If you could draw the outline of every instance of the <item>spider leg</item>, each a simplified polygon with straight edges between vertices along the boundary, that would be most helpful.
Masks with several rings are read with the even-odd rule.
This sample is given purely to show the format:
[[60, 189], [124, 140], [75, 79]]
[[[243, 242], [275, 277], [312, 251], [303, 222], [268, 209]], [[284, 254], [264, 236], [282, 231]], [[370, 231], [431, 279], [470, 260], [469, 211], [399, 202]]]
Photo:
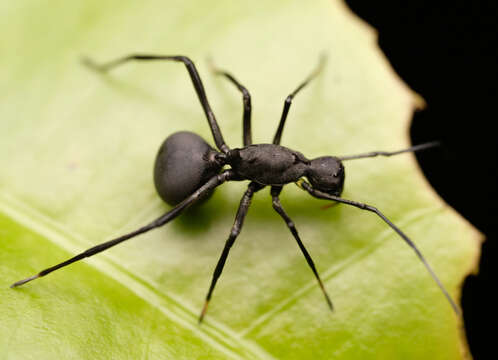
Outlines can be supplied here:
[[214, 289], [218, 279], [222, 272], [230, 250], [241, 230], [244, 219], [248, 211], [254, 193], [265, 187], [255, 182], [251, 182], [248, 187], [241, 200], [229, 237], [226, 242], [222, 253], [219, 259], [213, 274], [212, 279], [205, 301], [204, 305], [199, 318], [199, 323], [202, 322], [205, 315]]
[[387, 157], [403, 153], [410, 152], [414, 152], [424, 150], [442, 145], [437, 141], [420, 144], [404, 149], [390, 152], [382, 151], [375, 151], [361, 154], [346, 156], [338, 157], [341, 161], [373, 157], [379, 156], [383, 156]]
[[286, 119], [293, 99], [296, 94], [302, 89], [313, 79], [319, 74], [322, 69], [325, 62], [326, 58], [325, 56], [321, 56], [319, 64], [307, 78], [290, 94], [289, 94], [285, 100], [284, 105], [283, 111], [281, 117], [278, 128], [273, 140], [273, 144], [280, 144], [282, 134]]
[[215, 142], [218, 149], [224, 153], [228, 153], [229, 147], [226, 145], [214, 114], [209, 104], [203, 84], [196, 68], [193, 62], [188, 57], [179, 55], [175, 56], [152, 55], [146, 54], [132, 54], [102, 64], [98, 64], [87, 58], [83, 60], [84, 64], [95, 70], [102, 72], [106, 72], [129, 61], [172, 61], [181, 62], [185, 65], [190, 76], [194, 87], [207, 119]]
[[279, 195], [282, 189], [282, 186], [272, 186], [271, 190], [272, 200], [272, 204], [275, 211], [282, 217], [295, 239], [307, 262], [309, 266], [313, 272], [324, 295], [327, 303], [330, 309], [333, 310], [333, 306], [329, 296], [324, 286], [313, 261], [310, 255], [301, 240], [299, 236], [296, 228], [293, 222], [290, 218], [286, 213], [281, 204], [279, 199]]
[[431, 267], [413, 241], [388, 219], [384, 214], [374, 207], [363, 203], [345, 199], [316, 190], [304, 180], [300, 184], [302, 188], [308, 192], [312, 196], [317, 198], [331, 200], [342, 203], [375, 213], [378, 216], [398, 234], [414, 251], [434, 280], [452, 307], [455, 313], [459, 316], [462, 314], [459, 308], [453, 300]]
[[241, 84], [234, 76], [227, 72], [218, 68], [210, 61], [209, 63], [212, 71], [217, 75], [223, 76], [233, 83], [242, 94], [243, 108], [243, 146], [252, 145], [251, 120], [251, 110], [252, 112], [251, 98], [250, 94], [246, 87]]
[[211, 190], [225, 182], [233, 179], [236, 177], [234, 172], [230, 170], [227, 170], [213, 177], [191, 195], [165, 214], [148, 224], [134, 231], [90, 248], [83, 252], [65, 261], [41, 271], [37, 274], [22, 280], [18, 281], [11, 285], [11, 288], [17, 287], [30, 281], [44, 276], [52, 272], [75, 262], [94, 255], [127, 240], [156, 228], [163, 226], [180, 215], [182, 211], [194, 203]]

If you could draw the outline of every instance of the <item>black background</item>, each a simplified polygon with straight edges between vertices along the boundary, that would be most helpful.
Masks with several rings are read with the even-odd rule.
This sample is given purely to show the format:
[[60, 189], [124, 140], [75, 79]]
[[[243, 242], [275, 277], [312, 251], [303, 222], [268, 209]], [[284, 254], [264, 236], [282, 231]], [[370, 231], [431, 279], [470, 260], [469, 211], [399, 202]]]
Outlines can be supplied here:
[[491, 359], [497, 351], [491, 349], [491, 338], [495, 338], [496, 312], [492, 306], [495, 300], [492, 290], [497, 280], [491, 275], [496, 273], [497, 245], [496, 228], [493, 220], [497, 220], [496, 191], [497, 182], [496, 159], [498, 137], [494, 126], [498, 124], [497, 103], [498, 88], [496, 44], [498, 13], [494, 1], [419, 1], [415, 0], [391, 1], [345, 0], [351, 9], [378, 30], [380, 46], [397, 72], [411, 88], [423, 96], [427, 103], [427, 109], [415, 114], [411, 128], [412, 144], [439, 139], [444, 144], [440, 150], [417, 154], [417, 158], [426, 177], [439, 194], [453, 207], [487, 236], [480, 262], [480, 273], [476, 276], [469, 276], [464, 283], [462, 302], [465, 328], [471, 352], [475, 359]]

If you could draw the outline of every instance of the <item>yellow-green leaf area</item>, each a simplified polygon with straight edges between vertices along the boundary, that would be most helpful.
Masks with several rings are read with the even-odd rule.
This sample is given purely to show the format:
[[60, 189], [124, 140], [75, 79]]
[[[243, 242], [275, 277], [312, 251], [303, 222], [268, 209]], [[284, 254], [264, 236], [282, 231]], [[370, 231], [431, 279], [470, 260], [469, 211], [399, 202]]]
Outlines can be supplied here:
[[[132, 230], [165, 213], [170, 207], [157, 198], [151, 176], [156, 151], [166, 136], [181, 129], [196, 132], [213, 144], [210, 130], [184, 67], [173, 63], [130, 64], [102, 76], [79, 64], [84, 54], [101, 62], [134, 52], [190, 56], [197, 65], [228, 146], [242, 146], [242, 100], [233, 85], [209, 72], [206, 57], [235, 75], [252, 93], [254, 142], [270, 142], [277, 127], [285, 97], [312, 71], [323, 52], [329, 57], [322, 74], [294, 99], [281, 143], [311, 158], [323, 155], [347, 155], [375, 150], [396, 150], [409, 146], [407, 133], [411, 115], [420, 100], [394, 73], [376, 44], [376, 33], [357, 18], [340, 1], [276, 1], [245, 2], [157, 1], [146, 2], [82, 1], [50, 3], [39, 1], [3, 2], [0, 8], [3, 37], [0, 41], [0, 270], [0, 356], [7, 359], [57, 358], [244, 359], [331, 359], [459, 359], [468, 356], [459, 319], [412, 250], [375, 215], [342, 205], [322, 211], [323, 202], [310, 197], [292, 184], [282, 192], [282, 204], [295, 223], [318, 268], [336, 308], [331, 314], [312, 274], [288, 229], [272, 208], [268, 190], [256, 194], [243, 229], [232, 250], [202, 326], [196, 323], [213, 271], [231, 227], [240, 198], [247, 183], [231, 182], [220, 187], [209, 201], [170, 224], [89, 259], [14, 290], [7, 286], [103, 241]], [[396, 157], [347, 161], [344, 197], [376, 206], [414, 240], [454, 299], [459, 300], [462, 278], [476, 267], [480, 234], [438, 198], [423, 178], [411, 153]]]

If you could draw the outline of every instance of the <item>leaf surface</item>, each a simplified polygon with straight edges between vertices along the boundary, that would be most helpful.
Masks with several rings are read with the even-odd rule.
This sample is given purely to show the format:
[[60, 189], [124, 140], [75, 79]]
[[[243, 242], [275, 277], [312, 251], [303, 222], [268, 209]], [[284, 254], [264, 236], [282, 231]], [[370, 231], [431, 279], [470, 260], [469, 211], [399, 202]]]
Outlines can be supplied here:
[[[328, 63], [319, 77], [294, 99], [281, 143], [312, 157], [329, 154], [347, 155], [376, 150], [396, 150], [408, 146], [408, 125], [419, 98], [399, 80], [376, 45], [375, 32], [358, 19], [339, 1], [302, 2], [281, 0], [269, 2], [207, 2], [153, 1], [145, 3], [75, 1], [49, 6], [43, 1], [4, 2], [1, 6], [3, 29], [0, 63], [0, 275], [0, 354], [7, 359], [89, 358], [260, 359], [280, 358], [395, 359], [458, 359], [468, 355], [459, 320], [431, 278], [409, 247], [375, 215], [342, 205], [321, 211], [324, 202], [313, 199], [291, 184], [283, 190], [282, 203], [296, 225], [319, 270], [336, 308], [330, 313], [309, 268], [284, 223], [273, 210], [267, 189], [257, 194], [216, 289], [205, 323], [198, 327], [197, 319], [215, 266], [231, 226], [246, 183], [229, 183], [219, 188], [208, 202], [187, 212], [175, 222], [18, 289], [8, 289], [8, 285], [94, 245], [141, 226], [169, 209], [154, 193], [152, 169], [157, 148], [168, 134], [182, 130], [196, 131], [212, 144], [210, 131], [183, 65], [167, 63], [129, 64], [106, 75], [96, 74], [78, 63], [83, 54], [103, 62], [129, 53], [186, 54], [196, 62], [225, 139], [231, 147], [241, 146], [242, 105], [239, 93], [226, 80], [210, 74], [205, 59], [210, 55], [218, 66], [231, 72], [252, 92], [254, 142], [270, 142], [276, 129], [285, 97], [315, 68], [321, 52], [328, 54]], [[421, 175], [412, 154], [347, 162], [345, 197], [376, 206], [414, 240], [456, 300], [463, 277], [476, 267], [480, 234], [437, 197]]]

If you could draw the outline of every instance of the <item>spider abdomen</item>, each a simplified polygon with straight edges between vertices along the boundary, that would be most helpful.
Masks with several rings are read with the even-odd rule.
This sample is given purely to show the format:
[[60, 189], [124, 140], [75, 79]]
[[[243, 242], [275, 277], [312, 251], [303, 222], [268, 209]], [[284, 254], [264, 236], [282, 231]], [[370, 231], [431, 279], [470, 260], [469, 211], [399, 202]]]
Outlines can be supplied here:
[[215, 150], [201, 137], [194, 133], [186, 131], [171, 134], [162, 144], [157, 154], [154, 169], [154, 181], [156, 189], [161, 198], [167, 203], [171, 205], [176, 205], [185, 199], [220, 171], [221, 167], [214, 159]]

